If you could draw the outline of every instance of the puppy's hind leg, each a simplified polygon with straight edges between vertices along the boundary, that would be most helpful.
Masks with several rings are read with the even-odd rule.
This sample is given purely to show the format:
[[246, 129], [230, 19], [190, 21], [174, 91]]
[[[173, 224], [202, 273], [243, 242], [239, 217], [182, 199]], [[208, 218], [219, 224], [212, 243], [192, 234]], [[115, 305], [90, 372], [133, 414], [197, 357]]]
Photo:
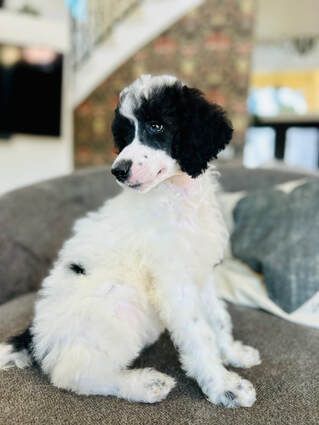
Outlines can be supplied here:
[[103, 354], [97, 351], [87, 350], [80, 346], [74, 346], [63, 353], [51, 376], [52, 383], [57, 387], [73, 391], [78, 394], [89, 395], [102, 395], [106, 396], [111, 395], [126, 399], [130, 401], [150, 403], [158, 402], [164, 399], [175, 385], [174, 379], [169, 376], [150, 368], [140, 369], [115, 369], [108, 363], [109, 359]]
[[143, 369], [134, 369], [121, 371], [117, 378], [117, 392], [115, 395], [122, 398], [133, 401], [149, 403], [154, 403], [165, 399], [168, 394], [175, 385], [175, 380], [171, 377], [167, 375], [150, 368], [145, 368]]
[[222, 360], [225, 365], [242, 368], [249, 368], [261, 363], [259, 352], [255, 348], [245, 345], [240, 341], [234, 340], [232, 333], [232, 325], [231, 318], [223, 301], [218, 298], [214, 284], [213, 277], [210, 277], [202, 289], [202, 299], [208, 321], [214, 330], [221, 354]]
[[[58, 387], [73, 391], [79, 394], [112, 395], [132, 401], [151, 403], [158, 402], [165, 398], [175, 384], [172, 378], [153, 369], [128, 369], [128, 367], [139, 354], [144, 347], [156, 341], [163, 330], [163, 326], [153, 308], [130, 286], [114, 283], [111, 290], [100, 287], [97, 296], [84, 297], [78, 307], [72, 314], [72, 320], [69, 319], [67, 327], [65, 319], [60, 325], [66, 329], [59, 329], [59, 335], [64, 334], [64, 345], [55, 342], [60, 339], [55, 338], [49, 348], [50, 352], [43, 351], [43, 357], [41, 361], [42, 368], [50, 377], [53, 384]], [[34, 327], [36, 335], [35, 346], [40, 348], [45, 336], [42, 331], [42, 321], [36, 321]]]

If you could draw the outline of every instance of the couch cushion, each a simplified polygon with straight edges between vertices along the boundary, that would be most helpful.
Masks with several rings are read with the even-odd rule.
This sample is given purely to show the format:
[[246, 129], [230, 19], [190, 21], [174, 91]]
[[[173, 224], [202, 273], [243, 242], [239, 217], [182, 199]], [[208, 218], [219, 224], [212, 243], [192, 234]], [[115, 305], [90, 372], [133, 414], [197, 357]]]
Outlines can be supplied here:
[[[278, 184], [286, 183], [286, 182], [300, 179], [304, 177], [309, 177], [310, 174], [292, 171], [289, 169], [282, 167], [281, 169], [269, 168], [259, 168], [251, 169], [245, 168], [236, 162], [231, 162], [219, 164], [218, 169], [221, 173], [220, 181], [224, 190], [228, 192], [235, 192], [244, 190], [248, 192], [254, 191], [257, 189], [263, 189], [272, 187]], [[318, 172], [311, 174], [314, 178], [319, 176]]]
[[[187, 378], [180, 368], [175, 350], [167, 335], [163, 335], [155, 345], [146, 350], [134, 365], [138, 367], [147, 367], [152, 366], [175, 377], [178, 383], [176, 387], [166, 400], [156, 405], [133, 404], [113, 397], [91, 396], [80, 396], [55, 388], [35, 369], [19, 370], [15, 368], [0, 372], [0, 423], [8, 425], [44, 424], [49, 425], [87, 425], [99, 423], [106, 425], [125, 424], [147, 425], [151, 424], [198, 425], [208, 424], [213, 425], [276, 425], [280, 424], [291, 425], [319, 425], [319, 359], [318, 355], [319, 339], [319, 331], [289, 323], [263, 312], [231, 306], [236, 337], [260, 349], [263, 362], [259, 367], [238, 371], [255, 384], [257, 391], [257, 401], [253, 408], [228, 410], [211, 404], [206, 400], [195, 382]], [[0, 307], [0, 334], [2, 338], [7, 337], [20, 330], [27, 324], [32, 312], [33, 295], [18, 298]]]
[[262, 190], [241, 199], [236, 206], [234, 213], [235, 226], [231, 238], [233, 255], [246, 263], [257, 272], [263, 274], [268, 293], [271, 299], [284, 310], [289, 313], [293, 312], [312, 297], [319, 289], [319, 259], [318, 244], [319, 222], [319, 188], [318, 181], [310, 181], [296, 188], [290, 194], [279, 190]]

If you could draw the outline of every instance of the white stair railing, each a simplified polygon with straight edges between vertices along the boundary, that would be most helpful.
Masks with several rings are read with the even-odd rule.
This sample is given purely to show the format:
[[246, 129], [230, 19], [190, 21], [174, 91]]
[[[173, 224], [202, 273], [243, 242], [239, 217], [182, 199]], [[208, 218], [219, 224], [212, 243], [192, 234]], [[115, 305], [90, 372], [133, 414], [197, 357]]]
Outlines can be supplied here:
[[79, 0], [75, 1], [69, 0], [68, 3], [71, 10], [72, 24], [72, 46], [73, 66], [76, 69], [89, 59], [96, 46], [103, 42], [111, 32], [115, 24], [133, 10], [141, 0]]

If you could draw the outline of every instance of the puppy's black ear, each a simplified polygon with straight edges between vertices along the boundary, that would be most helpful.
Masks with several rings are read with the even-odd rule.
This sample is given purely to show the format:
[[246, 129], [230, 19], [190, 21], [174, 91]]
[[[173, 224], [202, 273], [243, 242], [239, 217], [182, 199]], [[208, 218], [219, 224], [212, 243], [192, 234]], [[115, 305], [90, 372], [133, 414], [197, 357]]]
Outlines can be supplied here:
[[180, 115], [182, 119], [180, 132], [173, 145], [173, 155], [178, 162], [182, 170], [191, 176], [196, 177], [202, 173], [208, 167], [208, 163], [214, 158], [216, 158], [218, 153], [230, 142], [233, 130], [231, 122], [226, 116], [225, 112], [219, 105], [208, 102], [200, 91], [183, 85], [182, 90], [182, 98]]

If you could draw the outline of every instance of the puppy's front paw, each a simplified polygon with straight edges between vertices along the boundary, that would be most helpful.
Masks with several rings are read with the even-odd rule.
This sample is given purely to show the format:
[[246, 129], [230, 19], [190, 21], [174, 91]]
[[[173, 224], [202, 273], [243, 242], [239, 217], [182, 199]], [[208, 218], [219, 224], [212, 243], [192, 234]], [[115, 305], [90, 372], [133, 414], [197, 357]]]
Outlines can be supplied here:
[[152, 369], [148, 369], [148, 373], [143, 376], [144, 379], [142, 380], [141, 385], [143, 385], [144, 399], [143, 401], [147, 403], [153, 403], [158, 402], [166, 398], [168, 394], [176, 384], [173, 378], [167, 375]]
[[260, 355], [258, 350], [252, 347], [243, 344], [239, 341], [234, 341], [232, 345], [226, 349], [228, 350], [224, 354], [224, 364], [229, 365], [234, 367], [245, 368], [249, 368], [260, 364], [261, 362]]
[[229, 408], [242, 407], [251, 407], [254, 403], [256, 399], [256, 392], [252, 384], [247, 380], [242, 378], [238, 375], [234, 373], [227, 372], [224, 383], [223, 382], [222, 390], [213, 390], [209, 392], [208, 397], [209, 401], [215, 404], [225, 407]]

